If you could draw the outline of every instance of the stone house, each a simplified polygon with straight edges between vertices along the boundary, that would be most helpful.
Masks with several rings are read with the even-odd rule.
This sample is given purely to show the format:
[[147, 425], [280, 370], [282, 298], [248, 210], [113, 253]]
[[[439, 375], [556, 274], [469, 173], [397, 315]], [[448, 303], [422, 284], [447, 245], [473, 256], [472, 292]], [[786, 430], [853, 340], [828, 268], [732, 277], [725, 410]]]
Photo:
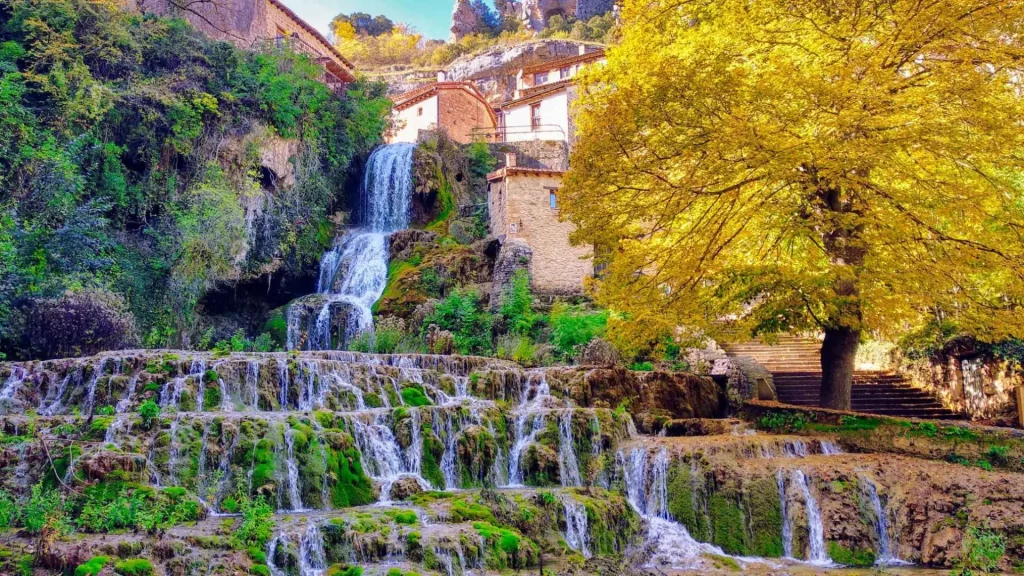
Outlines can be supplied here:
[[190, 22], [196, 29], [212, 38], [228, 41], [244, 48], [256, 48], [269, 43], [290, 46], [293, 50], [306, 54], [323, 67], [322, 80], [336, 90], [341, 90], [346, 84], [355, 80], [355, 68], [322, 34], [278, 0], [216, 0], [208, 2], [187, 2], [183, 0], [134, 0], [134, 7], [142, 12], [180, 17]]
[[584, 52], [582, 48], [579, 55], [550, 61], [521, 69], [517, 77], [517, 90], [513, 99], [500, 105], [499, 132], [501, 141], [516, 142], [534, 140], [556, 140], [568, 142], [571, 146], [575, 139], [575, 125], [571, 110], [577, 94], [577, 88], [573, 80], [584, 66], [605, 62], [604, 50]]
[[585, 279], [594, 274], [591, 246], [571, 246], [568, 238], [575, 229], [574, 224], [559, 219], [559, 192], [563, 171], [544, 168], [529, 168], [518, 165], [515, 154], [509, 154], [506, 158], [505, 166], [488, 175], [489, 188], [488, 199], [491, 232], [500, 244], [497, 267], [515, 267], [518, 262], [505, 266], [501, 263], [509, 258], [522, 259], [530, 274], [533, 290], [543, 294], [578, 294], [582, 292]]
[[435, 82], [428, 85], [394, 97], [393, 119], [395, 128], [388, 138], [388, 143], [407, 142], [417, 142], [421, 131], [443, 129], [456, 141], [464, 144], [469, 143], [478, 137], [486, 139], [494, 134], [497, 123], [495, 112], [472, 82]]

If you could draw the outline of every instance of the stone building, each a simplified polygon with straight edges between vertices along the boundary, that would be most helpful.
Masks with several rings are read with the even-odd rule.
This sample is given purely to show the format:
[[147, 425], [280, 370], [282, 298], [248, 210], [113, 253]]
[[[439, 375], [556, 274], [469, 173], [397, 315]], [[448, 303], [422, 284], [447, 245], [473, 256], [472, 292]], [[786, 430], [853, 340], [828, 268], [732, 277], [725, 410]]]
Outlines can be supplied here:
[[517, 88], [515, 98], [501, 105], [499, 117], [500, 140], [507, 142], [538, 140], [552, 140], [565, 141], [571, 145], [575, 139], [575, 123], [571, 112], [573, 103], [576, 99], [577, 88], [573, 79], [583, 67], [605, 61], [604, 50], [586, 52], [581, 49], [578, 55], [541, 63], [521, 69], [517, 76]]
[[442, 129], [458, 143], [470, 143], [478, 136], [486, 138], [494, 134], [497, 124], [497, 118], [494, 111], [472, 82], [436, 82], [393, 98], [395, 127], [388, 139], [389, 143], [418, 141], [420, 131]]
[[322, 80], [332, 88], [340, 90], [346, 84], [355, 80], [355, 67], [338, 52], [327, 38], [278, 0], [215, 0], [208, 2], [187, 2], [183, 0], [134, 0], [134, 5], [139, 11], [167, 16], [175, 16], [188, 20], [196, 29], [212, 38], [228, 41], [245, 48], [257, 48], [266, 43], [289, 46], [297, 52], [305, 53], [323, 66]]
[[522, 259], [530, 274], [533, 290], [543, 294], [578, 294], [582, 292], [585, 279], [594, 274], [591, 246], [570, 246], [569, 237], [575, 228], [574, 224], [559, 219], [559, 192], [563, 171], [542, 168], [527, 168], [518, 165], [514, 154], [509, 154], [504, 167], [488, 175], [489, 188], [488, 199], [491, 232], [500, 244], [497, 268], [514, 267], [519, 263], [501, 264], [507, 259]]

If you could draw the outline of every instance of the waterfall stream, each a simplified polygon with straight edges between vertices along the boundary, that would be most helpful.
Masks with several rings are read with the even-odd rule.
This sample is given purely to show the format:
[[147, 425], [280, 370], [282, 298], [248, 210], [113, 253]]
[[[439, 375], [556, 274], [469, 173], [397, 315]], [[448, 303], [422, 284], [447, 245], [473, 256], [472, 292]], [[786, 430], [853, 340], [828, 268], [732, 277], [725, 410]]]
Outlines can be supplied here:
[[817, 565], [831, 565], [832, 562], [826, 550], [824, 538], [824, 532], [819, 504], [808, 484], [807, 479], [802, 470], [794, 469], [792, 473], [792, 481], [800, 490], [804, 498], [808, 527], [808, 562]]
[[[359, 334], [373, 329], [372, 306], [382, 295], [386, 285], [388, 270], [387, 235], [409, 226], [409, 210], [412, 191], [412, 169], [414, 145], [402, 143], [378, 147], [368, 160], [362, 185], [357, 226], [336, 241], [335, 246], [321, 257], [317, 289], [323, 300], [318, 312], [307, 327], [308, 336], [305, 348], [309, 350], [328, 350], [336, 347], [332, 339], [332, 314], [340, 304], [350, 310], [345, 319], [343, 338], [347, 341]], [[303, 319], [293, 303], [286, 314], [288, 347], [292, 349], [298, 348]]]

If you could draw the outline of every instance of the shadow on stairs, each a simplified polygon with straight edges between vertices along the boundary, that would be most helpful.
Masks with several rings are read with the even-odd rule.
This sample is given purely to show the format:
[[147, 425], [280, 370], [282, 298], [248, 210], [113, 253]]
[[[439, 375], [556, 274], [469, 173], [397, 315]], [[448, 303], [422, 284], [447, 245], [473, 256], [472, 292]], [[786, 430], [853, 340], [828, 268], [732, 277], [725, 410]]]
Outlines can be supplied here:
[[[808, 338], [781, 337], [777, 344], [772, 345], [756, 342], [722, 345], [729, 356], [747, 356], [756, 360], [771, 372], [779, 402], [789, 404], [807, 406], [820, 406], [821, 367], [820, 362], [820, 341]], [[854, 375], [852, 394], [852, 411], [897, 417], [939, 419], [959, 419], [964, 417], [944, 407], [937, 398], [925, 391], [914, 387], [903, 376], [889, 372], [857, 370]]]

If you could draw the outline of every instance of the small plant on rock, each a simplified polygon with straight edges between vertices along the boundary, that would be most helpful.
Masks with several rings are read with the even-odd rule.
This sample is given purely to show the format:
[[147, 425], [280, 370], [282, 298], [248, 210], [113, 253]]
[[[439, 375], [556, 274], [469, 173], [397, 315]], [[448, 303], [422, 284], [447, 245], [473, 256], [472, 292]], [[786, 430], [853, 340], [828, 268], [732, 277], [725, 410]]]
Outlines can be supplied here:
[[971, 576], [978, 574], [994, 573], [998, 570], [999, 564], [1006, 552], [1006, 540], [1004, 536], [992, 530], [971, 525], [966, 531], [962, 543], [960, 556], [956, 561], [952, 576]]

